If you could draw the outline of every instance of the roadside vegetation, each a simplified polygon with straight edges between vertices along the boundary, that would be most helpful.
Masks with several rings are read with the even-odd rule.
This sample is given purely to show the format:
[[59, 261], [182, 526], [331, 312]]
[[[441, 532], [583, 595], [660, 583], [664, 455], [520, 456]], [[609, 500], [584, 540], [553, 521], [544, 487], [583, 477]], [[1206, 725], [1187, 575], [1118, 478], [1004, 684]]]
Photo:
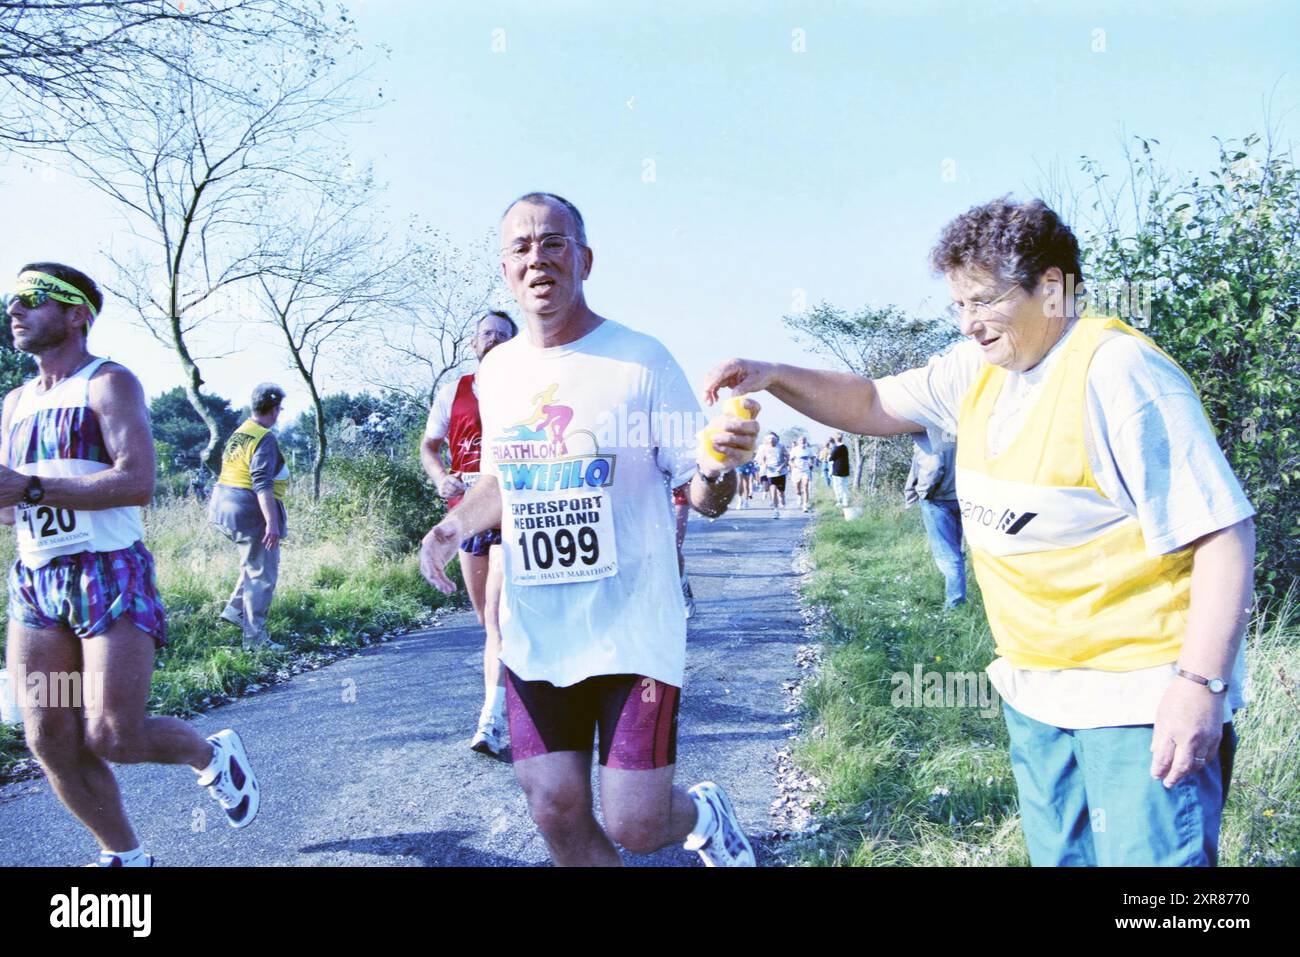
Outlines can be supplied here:
[[[330, 461], [319, 502], [312, 502], [311, 473], [294, 481], [288, 501], [288, 529], [279, 582], [267, 625], [273, 639], [288, 646], [285, 652], [242, 650], [239, 629], [217, 619], [240, 572], [236, 548], [206, 521], [206, 504], [190, 496], [163, 496], [145, 512], [145, 542], [156, 558], [161, 590], [168, 614], [169, 644], [158, 656], [150, 703], [151, 713], [189, 715], [279, 677], [295, 662], [306, 664], [379, 641], [381, 636], [429, 623], [433, 610], [453, 600], [430, 587], [419, 574], [416, 550], [420, 537], [442, 514], [442, 504], [423, 481], [418, 465], [378, 455]], [[13, 770], [14, 762], [29, 758], [19, 728], [0, 725], [0, 781]], [[0, 558], [7, 568], [14, 558], [12, 536], [0, 536]]]
[[[805, 863], [843, 865], [1028, 865], [1028, 857], [1019, 826], [1016, 794], [1000, 707], [984, 707], [979, 680], [994, 648], [975, 580], [968, 574], [968, 603], [963, 609], [943, 610], [943, 579], [932, 562], [919, 514], [892, 496], [866, 498], [862, 516], [850, 522], [823, 500], [811, 541], [813, 571], [803, 596], [822, 616], [825, 646], [822, 674], [805, 691], [805, 732], [796, 757], [808, 773], [824, 783], [822, 829], [800, 849]], [[1222, 832], [1222, 865], [1300, 865], [1300, 687], [1300, 620], [1294, 594], [1261, 607], [1248, 630], [1251, 705], [1238, 715], [1239, 746]], [[913, 678], [917, 670], [943, 675], [946, 699], [940, 707], [913, 693], [900, 696], [900, 674]]]

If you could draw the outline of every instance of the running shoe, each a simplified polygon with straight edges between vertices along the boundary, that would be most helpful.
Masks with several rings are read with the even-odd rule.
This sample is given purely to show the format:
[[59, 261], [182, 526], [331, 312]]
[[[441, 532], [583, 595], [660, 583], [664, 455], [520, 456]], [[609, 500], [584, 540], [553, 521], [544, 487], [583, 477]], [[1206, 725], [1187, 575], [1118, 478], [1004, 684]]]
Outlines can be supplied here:
[[250, 641], [246, 636], [242, 641], [242, 647], [246, 650], [268, 650], [274, 652], [282, 652], [286, 650], [286, 645], [272, 641], [267, 633], [264, 629], [262, 633], [257, 639]]
[[696, 612], [696, 604], [689, 581], [688, 576], [683, 575], [681, 579], [682, 592], [685, 608], [685, 619], [690, 620]]
[[112, 852], [101, 850], [99, 858], [96, 862], [83, 866], [88, 867], [154, 867], [154, 860], [152, 855], [144, 854], [136, 858], [130, 863], [124, 863], [120, 856]]
[[231, 828], [242, 828], [252, 823], [258, 812], [260, 804], [259, 786], [239, 736], [234, 730], [227, 729], [207, 738], [214, 749], [214, 761], [198, 780], [197, 784], [208, 788], [209, 794], [221, 805]]
[[756, 858], [751, 846], [744, 834], [733, 808], [723, 789], [713, 782], [705, 781], [690, 788], [688, 792], [701, 810], [701, 817], [706, 813], [712, 818], [707, 831], [703, 836], [692, 831], [684, 845], [685, 850], [698, 852], [706, 867], [756, 867]]
[[486, 721], [482, 721], [471, 741], [470, 747], [473, 751], [493, 757], [498, 757], [502, 749], [499, 730], [490, 719]]

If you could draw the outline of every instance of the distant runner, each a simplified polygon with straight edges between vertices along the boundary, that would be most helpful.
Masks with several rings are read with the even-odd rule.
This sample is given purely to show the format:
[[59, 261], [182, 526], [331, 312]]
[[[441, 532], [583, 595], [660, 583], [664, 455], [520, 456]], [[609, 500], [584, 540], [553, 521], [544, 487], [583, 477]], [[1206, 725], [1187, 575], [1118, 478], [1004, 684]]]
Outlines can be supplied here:
[[16, 525], [18, 557], [10, 571], [7, 666], [21, 708], [28, 747], [40, 762], [61, 802], [93, 833], [100, 846], [99, 867], [152, 866], [127, 818], [110, 763], [190, 764], [235, 829], [250, 825], [259, 811], [260, 791], [239, 736], [228, 728], [206, 739], [185, 722], [173, 717], [148, 717], [146, 711], [156, 648], [166, 644], [165, 614], [156, 585], [153, 557], [143, 545], [140, 506], [151, 502], [155, 477], [155, 452], [144, 394], [138, 381], [124, 366], [89, 354], [85, 340], [104, 303], [99, 289], [87, 275], [62, 264], [42, 262], [24, 266], [6, 299], [16, 347], [36, 358], [39, 375], [5, 397], [0, 444], [0, 522]]
[[773, 510], [773, 518], [780, 518], [780, 510], [785, 504], [786, 481], [789, 468], [789, 457], [787, 448], [780, 442], [776, 432], [770, 432], [765, 443], [758, 448], [754, 461], [758, 467], [760, 476], [764, 482], [764, 488], [769, 492], [769, 503]]
[[[686, 631], [668, 491], [689, 481], [688, 501], [702, 514], [721, 515], [735, 491], [733, 469], [752, 454], [758, 423], [719, 415], [710, 425], [721, 430], [712, 443], [725, 459], [697, 461], [698, 445], [680, 423], [699, 421], [699, 404], [679, 366], [658, 340], [595, 314], [586, 304], [582, 287], [594, 261], [581, 216], [571, 203], [553, 194], [532, 193], [512, 203], [501, 222], [502, 272], [526, 319], [526, 332], [488, 355], [480, 370], [484, 476], [424, 540], [420, 563], [425, 576], [445, 593], [454, 589], [444, 570], [462, 538], [501, 523], [505, 579], [500, 618], [515, 772], [556, 865], [619, 865], [614, 840], [633, 853], [647, 853], [680, 840], [710, 865], [754, 865], [754, 856], [724, 791], [710, 781], [686, 790], [673, 786], [678, 705], [685, 663]], [[590, 757], [597, 732], [604, 830], [593, 817]]]
[[[496, 757], [500, 752], [506, 727], [504, 675], [498, 661], [500, 642], [498, 611], [501, 588], [500, 528], [491, 528], [460, 543], [460, 559], [462, 572], [474, 611], [485, 631], [484, 668], [485, 697], [475, 733], [470, 743], [471, 750]], [[439, 493], [453, 510], [461, 501], [467, 489], [479, 478], [481, 435], [476, 375], [471, 372], [441, 388], [429, 412], [421, 453], [421, 463]], [[480, 318], [471, 345], [480, 363], [492, 349], [514, 337], [518, 327], [506, 312], [494, 310]], [[449, 447], [451, 470], [446, 469], [441, 458], [444, 445]]]
[[810, 488], [813, 474], [817, 464], [817, 453], [809, 444], [806, 436], [800, 435], [789, 451], [790, 475], [794, 481], [795, 493], [799, 500], [802, 512], [807, 513], [810, 509]]

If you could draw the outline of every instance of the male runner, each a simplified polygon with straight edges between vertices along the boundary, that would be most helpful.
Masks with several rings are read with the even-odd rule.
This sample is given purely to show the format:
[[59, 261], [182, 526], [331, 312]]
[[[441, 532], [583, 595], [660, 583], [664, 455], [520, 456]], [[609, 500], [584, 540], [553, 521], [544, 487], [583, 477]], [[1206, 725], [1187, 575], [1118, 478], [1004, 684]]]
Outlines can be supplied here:
[[817, 460], [816, 452], [808, 445], [807, 436], [800, 435], [789, 451], [790, 467], [790, 476], [794, 479], [795, 493], [801, 503], [801, 510], [804, 514], [810, 511], [811, 480]]
[[[678, 704], [684, 669], [686, 631], [668, 491], [689, 481], [689, 501], [703, 515], [720, 515], [735, 491], [733, 468], [753, 453], [758, 423], [719, 416], [713, 444], [724, 460], [698, 459], [693, 433], [700, 407], [678, 364], [657, 340], [593, 313], [582, 292], [593, 262], [581, 215], [570, 202], [552, 194], [532, 193], [511, 204], [501, 224], [503, 274], [527, 321], [526, 333], [496, 349], [480, 367], [484, 476], [424, 541], [420, 562], [426, 578], [446, 593], [454, 587], [443, 571], [464, 536], [501, 524], [504, 542], [501, 624], [514, 768], [556, 865], [619, 865], [613, 840], [635, 853], [648, 853], [677, 840], [700, 852], [707, 865], [752, 865], [755, 857], [721, 788], [706, 781], [687, 791], [673, 786]], [[598, 729], [603, 830], [593, 817], [590, 768], [593, 737]]]
[[[449, 501], [449, 508], [455, 508], [479, 475], [481, 435], [476, 375], [472, 372], [441, 388], [429, 412], [420, 461], [441, 496]], [[497, 757], [506, 723], [504, 676], [499, 665], [500, 634], [497, 616], [501, 587], [500, 528], [491, 528], [460, 543], [462, 572], [474, 611], [485, 630], [484, 661], [485, 696], [471, 750]], [[479, 362], [496, 346], [515, 336], [518, 327], [506, 312], [492, 310], [479, 319], [471, 344]], [[451, 472], [443, 464], [441, 453], [444, 443], [449, 445]]]
[[165, 614], [156, 588], [153, 558], [143, 544], [139, 507], [152, 500], [156, 455], [141, 385], [128, 369], [87, 352], [86, 337], [104, 302], [99, 289], [84, 273], [57, 263], [33, 263], [21, 269], [16, 288], [7, 298], [15, 346], [35, 357], [39, 375], [5, 397], [0, 445], [0, 520], [16, 526], [18, 557], [10, 571], [7, 665], [21, 704], [27, 743], [65, 806], [89, 828], [101, 845], [99, 866], [152, 866], [125, 814], [115, 778], [106, 762], [189, 764], [222, 807], [232, 827], [250, 825], [259, 809], [259, 788], [238, 734], [228, 728], [206, 739], [177, 718], [146, 716], [155, 647], [166, 643]]

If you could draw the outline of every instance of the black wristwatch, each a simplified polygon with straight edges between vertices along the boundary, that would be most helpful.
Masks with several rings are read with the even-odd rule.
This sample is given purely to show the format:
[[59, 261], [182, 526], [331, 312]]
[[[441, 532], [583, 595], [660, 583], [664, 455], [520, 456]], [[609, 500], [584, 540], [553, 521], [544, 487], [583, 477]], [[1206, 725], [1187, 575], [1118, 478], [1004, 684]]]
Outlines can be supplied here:
[[37, 505], [43, 500], [45, 493], [43, 486], [39, 477], [35, 476], [31, 476], [26, 486], [22, 501], [28, 505]]
[[1220, 678], [1208, 678], [1185, 670], [1176, 666], [1176, 670], [1177, 674], [1196, 683], [1205, 686], [1213, 694], [1221, 694], [1226, 691], [1228, 687], [1228, 683]]
[[708, 485], [717, 487], [722, 485], [726, 479], [734, 470], [725, 470], [712, 479], [704, 475], [697, 465], [697, 475]]

